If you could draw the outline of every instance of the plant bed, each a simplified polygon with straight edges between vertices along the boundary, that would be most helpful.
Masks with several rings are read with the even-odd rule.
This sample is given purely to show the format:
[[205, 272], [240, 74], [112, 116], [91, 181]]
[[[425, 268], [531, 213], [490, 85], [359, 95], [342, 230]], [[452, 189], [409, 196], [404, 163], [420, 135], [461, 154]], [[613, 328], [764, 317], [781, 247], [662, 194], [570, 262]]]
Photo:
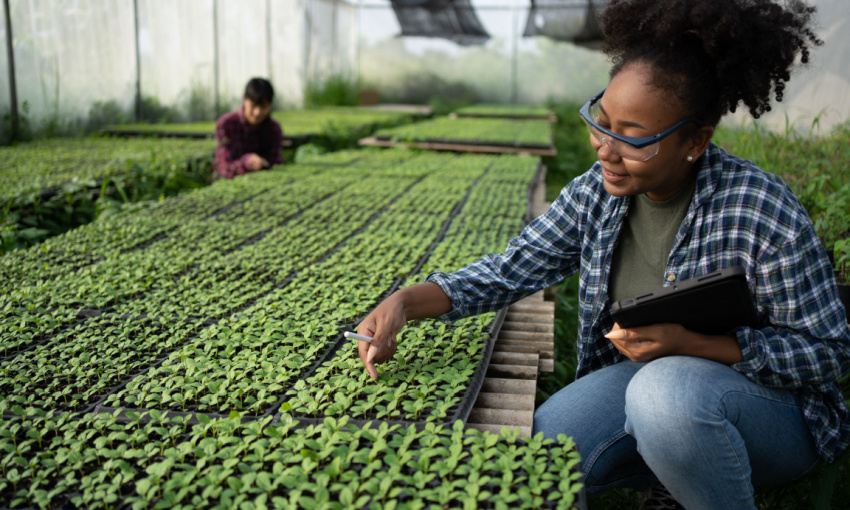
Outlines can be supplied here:
[[517, 143], [496, 143], [449, 139], [416, 141], [402, 141], [389, 137], [370, 137], [359, 140], [359, 144], [365, 146], [414, 148], [439, 151], [463, 152], [493, 154], [505, 154], [509, 153], [545, 156], [552, 156], [556, 154], [556, 150], [553, 145], [525, 145]]
[[[340, 427], [337, 421], [293, 424], [291, 414], [277, 414], [301, 380], [311, 392], [342, 381], [370, 389], [350, 398], [359, 401], [358, 430], [378, 413], [367, 410], [372, 393], [401, 414], [380, 418], [415, 423], [416, 432], [465, 414], [463, 402], [471, 402], [493, 335], [492, 315], [445, 327], [432, 321], [412, 324], [401, 339], [401, 356], [378, 370], [400, 380], [398, 384], [368, 382], [352, 344], [339, 336], [397, 287], [421, 280], [431, 270], [449, 270], [485, 252], [502, 250], [526, 214], [525, 190], [537, 167], [533, 158], [510, 156], [466, 156], [398, 151], [366, 151], [351, 164], [285, 168], [241, 177], [108, 220], [123, 230], [109, 236], [109, 229], [90, 227], [52, 239], [43, 255], [23, 257], [35, 273], [20, 286], [10, 263], [8, 293], [0, 294], [1, 327], [11, 328], [25, 311], [30, 332], [47, 336], [38, 347], [1, 361], [10, 379], [0, 401], [1, 430], [17, 422], [16, 441], [0, 477], [0, 507], [53, 506], [67, 499], [71, 508], [121, 508], [186, 505], [202, 508], [259, 501], [324, 501], [341, 502], [350, 496], [333, 482], [320, 486], [336, 467], [316, 461], [323, 449], [310, 446]], [[351, 487], [351, 497], [371, 508], [392, 501], [404, 506], [421, 501], [458, 507], [473, 502], [459, 487], [440, 489], [436, 476], [429, 481], [411, 481], [392, 497], [363, 479], [363, 489]], [[367, 461], [350, 464], [349, 475], [397, 478], [381, 457], [380, 467], [368, 460], [372, 448], [361, 435], [355, 449], [368, 447]], [[48, 425], [47, 414], [58, 409], [94, 410], [96, 415], [77, 412], [60, 425]], [[515, 470], [513, 480], [494, 486], [493, 494], [519, 491], [527, 475]], [[84, 250], [94, 250], [102, 260], [63, 273]], [[49, 318], [66, 313], [68, 324], [53, 325]], [[55, 374], [52, 379], [27, 370], [36, 367]], [[336, 405], [337, 394], [328, 394], [321, 405]], [[416, 476], [410, 467], [401, 466], [398, 476]], [[543, 508], [556, 504], [528, 493]], [[288, 488], [283, 481], [298, 475], [297, 485]], [[7, 476], [14, 464], [16, 488]], [[408, 384], [396, 401], [395, 389]], [[499, 505], [486, 497], [479, 505]], [[19, 436], [24, 429], [39, 437]], [[44, 269], [48, 259], [60, 265]]]
[[85, 323], [60, 335], [50, 343], [22, 353], [5, 363], [3, 376], [0, 380], [0, 406], [7, 409], [14, 405], [24, 405], [47, 410], [83, 410], [91, 407], [123, 380], [145, 370], [161, 355], [193, 334], [201, 325], [180, 320], [155, 319], [134, 317], [120, 319], [112, 314]]
[[225, 321], [203, 331], [196, 341], [189, 342], [171, 355], [161, 365], [130, 382], [121, 390], [107, 397], [101, 407], [101, 411], [109, 412], [109, 408], [128, 408], [140, 411], [155, 409], [166, 411], [205, 413], [227, 416], [231, 411], [244, 412], [250, 417], [262, 417], [275, 411], [279, 392], [296, 380], [332, 345], [340, 335], [336, 327], [325, 327], [323, 333], [313, 330], [323, 325], [307, 325], [307, 329], [293, 326], [291, 322], [274, 321], [266, 319], [261, 327], [256, 327], [249, 321]]
[[557, 116], [550, 110], [544, 107], [528, 105], [490, 104], [483, 104], [476, 104], [461, 108], [452, 113], [450, 116], [461, 118], [499, 118], [519, 120], [544, 120], [550, 122], [557, 122]]
[[119, 141], [102, 138], [84, 139], [58, 139], [38, 141], [0, 148], [3, 163], [0, 167], [0, 201], [3, 207], [2, 224], [4, 232], [0, 251], [4, 252], [33, 245], [49, 237], [91, 222], [105, 211], [118, 209], [121, 205], [173, 195], [209, 184], [212, 173], [212, 146], [210, 142], [172, 141], [155, 145], [148, 141]]
[[552, 130], [549, 124], [536, 121], [514, 121], [494, 119], [460, 119], [440, 118], [405, 126], [380, 130], [373, 137], [359, 141], [361, 145], [392, 146], [396, 144], [402, 144], [438, 150], [462, 150], [482, 152], [524, 152], [542, 155], [552, 155], [554, 150]]
[[484, 508], [532, 507], [539, 508], [585, 508], [580, 457], [573, 443], [562, 435], [558, 440], [522, 439], [509, 432], [496, 435], [465, 429], [459, 421], [449, 427], [429, 425], [424, 429], [372, 424], [358, 427], [344, 418], [310, 426], [287, 418], [276, 423], [269, 419], [244, 422], [237, 414], [227, 418], [175, 416], [152, 411], [146, 414], [127, 413], [111, 415], [23, 414], [0, 422], [0, 446], [8, 452], [5, 470], [0, 475], [0, 505], [16, 509], [30, 505], [49, 508], [70, 500], [70, 508], [155, 508], [181, 506], [200, 510], [222, 504], [237, 505], [249, 501], [277, 507], [384, 508], [408, 504]]

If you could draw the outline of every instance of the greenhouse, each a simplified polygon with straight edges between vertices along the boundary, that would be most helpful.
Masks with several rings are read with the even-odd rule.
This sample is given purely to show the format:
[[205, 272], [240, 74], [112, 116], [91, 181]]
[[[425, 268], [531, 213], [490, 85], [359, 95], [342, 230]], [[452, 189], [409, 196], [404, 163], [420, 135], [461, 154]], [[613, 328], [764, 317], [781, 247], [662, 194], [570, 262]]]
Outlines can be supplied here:
[[[0, 509], [409, 509], [544, 508], [573, 509], [732, 508], [731, 467], [716, 460], [731, 447], [742, 457], [742, 508], [850, 508], [850, 74], [846, 59], [850, 5], [840, 0], [362, 0], [2, 0], [0, 36]], [[688, 318], [747, 316], [721, 331], [702, 329]], [[710, 436], [701, 405], [719, 407], [725, 439]], [[772, 403], [726, 398], [750, 392]]]

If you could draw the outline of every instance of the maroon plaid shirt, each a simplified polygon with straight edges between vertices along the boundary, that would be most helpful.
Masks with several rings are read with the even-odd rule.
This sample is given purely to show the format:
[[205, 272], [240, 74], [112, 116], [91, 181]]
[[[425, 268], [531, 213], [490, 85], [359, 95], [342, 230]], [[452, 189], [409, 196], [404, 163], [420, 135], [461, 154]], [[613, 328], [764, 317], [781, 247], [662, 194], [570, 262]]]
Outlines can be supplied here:
[[215, 177], [229, 179], [252, 171], [248, 164], [250, 154], [257, 154], [265, 159], [272, 165], [284, 163], [282, 152], [283, 133], [279, 123], [271, 118], [271, 149], [266, 153], [259, 153], [259, 139], [255, 127], [246, 120], [241, 108], [221, 116], [216, 123], [215, 134], [216, 146], [214, 166]]

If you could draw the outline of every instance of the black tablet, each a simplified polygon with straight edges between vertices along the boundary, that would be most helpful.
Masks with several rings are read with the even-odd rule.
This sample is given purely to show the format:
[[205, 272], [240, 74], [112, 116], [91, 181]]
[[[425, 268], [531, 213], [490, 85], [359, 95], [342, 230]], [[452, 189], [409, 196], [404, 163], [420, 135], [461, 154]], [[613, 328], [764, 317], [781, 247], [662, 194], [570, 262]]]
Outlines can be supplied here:
[[748, 287], [744, 269], [739, 265], [694, 278], [685, 280], [627, 300], [618, 301], [612, 305], [610, 310], [614, 320], [623, 328], [627, 328], [662, 323], [679, 323], [687, 329], [704, 334], [724, 334], [737, 327], [744, 326], [757, 327], [757, 316], [754, 302]]

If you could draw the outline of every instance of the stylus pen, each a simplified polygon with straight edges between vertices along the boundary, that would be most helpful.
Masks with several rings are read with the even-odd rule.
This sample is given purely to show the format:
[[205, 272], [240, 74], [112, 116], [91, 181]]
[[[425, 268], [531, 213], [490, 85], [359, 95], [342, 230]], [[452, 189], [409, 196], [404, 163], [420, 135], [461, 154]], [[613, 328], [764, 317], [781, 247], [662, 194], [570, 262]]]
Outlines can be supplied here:
[[371, 343], [373, 339], [372, 337], [357, 334], [357, 333], [347, 331], [343, 333], [345, 337], [368, 342]]

